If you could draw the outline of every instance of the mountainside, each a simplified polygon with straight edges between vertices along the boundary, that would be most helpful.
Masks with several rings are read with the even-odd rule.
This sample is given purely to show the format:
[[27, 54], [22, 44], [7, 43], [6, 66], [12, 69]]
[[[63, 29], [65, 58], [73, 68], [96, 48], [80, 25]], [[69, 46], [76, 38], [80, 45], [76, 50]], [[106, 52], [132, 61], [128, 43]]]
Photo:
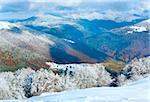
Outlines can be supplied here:
[[[50, 61], [58, 63], [82, 63], [87, 62], [91, 63], [102, 62], [108, 62], [113, 63], [116, 61], [123, 63], [129, 62], [135, 57], [139, 58], [144, 57], [150, 55], [149, 48], [149, 19], [144, 19], [140, 18], [130, 21], [116, 22], [112, 20], [94, 19], [95, 20], [82, 19], [70, 18], [66, 16], [58, 16], [56, 15], [47, 14], [43, 15], [40, 15], [25, 19], [19, 20], [0, 21], [1, 28], [0, 35], [0, 63], [2, 67], [1, 69], [6, 66], [23, 66], [28, 65], [39, 68], [42, 67], [46, 67], [45, 62]], [[133, 34], [127, 34], [131, 32]]]
[[77, 63], [86, 62], [93, 63], [103, 61], [108, 58], [110, 57], [105, 54], [100, 52], [99, 52], [85, 44], [79, 43], [72, 43], [67, 40], [63, 39], [59, 39], [58, 37], [45, 33], [36, 31], [19, 24], [12, 23], [8, 22], [0, 22], [1, 26], [0, 37], [0, 59], [1, 69], [2, 71], [5, 66], [9, 66], [11, 67], [7, 69], [9, 70], [14, 69], [12, 68], [16, 66], [18, 67], [31, 66], [37, 68], [35, 69], [42, 67], [46, 67], [45, 62], [47, 61], [51, 61], [59, 63]]

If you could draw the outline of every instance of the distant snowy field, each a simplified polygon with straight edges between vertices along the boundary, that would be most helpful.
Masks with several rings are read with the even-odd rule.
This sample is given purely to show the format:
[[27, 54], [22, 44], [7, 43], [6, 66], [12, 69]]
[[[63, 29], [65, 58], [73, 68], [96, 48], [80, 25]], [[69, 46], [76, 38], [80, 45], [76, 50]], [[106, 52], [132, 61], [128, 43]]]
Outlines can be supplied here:
[[40, 96], [36, 96], [28, 99], [26, 100], [7, 100], [0, 101], [1, 102], [150, 102], [150, 97], [147, 96], [150, 96], [150, 77], [148, 77], [143, 79], [142, 79], [135, 82], [130, 83], [121, 87], [102, 87], [96, 88], [82, 89], [71, 91], [67, 91], [55, 93], [45, 93]]

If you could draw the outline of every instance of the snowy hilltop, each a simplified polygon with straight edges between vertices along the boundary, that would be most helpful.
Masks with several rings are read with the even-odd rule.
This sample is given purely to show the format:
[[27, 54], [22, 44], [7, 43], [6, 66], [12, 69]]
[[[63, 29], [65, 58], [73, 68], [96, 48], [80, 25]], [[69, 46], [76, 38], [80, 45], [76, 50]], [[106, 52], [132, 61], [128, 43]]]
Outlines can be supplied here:
[[[90, 91], [94, 92], [88, 95], [93, 95], [97, 93], [96, 97], [101, 96], [105, 93], [99, 93], [101, 90], [108, 94], [107, 91], [115, 90], [116, 93], [120, 92], [119, 89], [123, 89], [122, 97], [127, 87], [123, 87], [111, 88], [108, 86], [113, 86], [114, 83], [117, 86], [123, 86], [134, 81], [148, 77], [150, 74], [150, 57], [140, 59], [136, 59], [132, 61], [123, 68], [120, 72], [116, 73], [106, 70], [106, 68], [101, 64], [58, 64], [47, 62], [47, 63], [50, 67], [47, 69], [42, 68], [36, 71], [30, 68], [25, 68], [18, 70], [15, 72], [1, 72], [0, 75], [0, 82], [1, 80], [0, 89], [0, 99], [24, 99], [32, 97], [35, 99], [37, 99], [32, 96], [37, 96], [42, 94], [45, 93], [50, 93], [50, 96], [47, 96], [46, 100], [47, 99], [51, 98], [51, 93], [56, 92], [71, 90], [76, 90], [81, 89], [96, 87], [103, 87], [105, 88], [101, 88], [89, 89], [89, 91]], [[54, 99], [57, 100], [62, 99], [58, 97], [61, 95], [69, 95], [68, 99], [73, 99], [74, 96], [76, 100], [76, 95], [70, 96], [72, 95], [68, 93], [76, 93], [76, 91], [71, 91], [67, 92], [63, 92], [58, 95], [56, 95]], [[132, 85], [128, 87], [133, 94], [135, 88], [134, 87], [138, 86], [138, 91], [141, 88], [140, 85], [146, 85], [146, 84], [139, 83], [141, 84], [139, 85], [132, 86]], [[148, 92], [144, 91], [148, 89], [144, 87], [143, 93], [145, 93], [141, 95], [146, 95], [147, 93]], [[86, 89], [86, 90], [82, 92], [82, 90], [78, 92], [84, 93], [88, 92], [88, 89]], [[43, 97], [44, 99], [41, 98], [40, 100], [44, 100], [45, 98]], [[32, 99], [33, 98], [29, 99], [26, 99], [31, 101]], [[130, 98], [134, 95], [136, 96], [134, 93]], [[60, 102], [58, 101], [52, 101], [55, 102]], [[79, 98], [78, 93], [77, 96]], [[68, 101], [64, 100], [64, 102]], [[113, 102], [115, 101], [111, 101], [109, 102]], [[85, 95], [84, 98], [82, 99], [85, 99]], [[52, 98], [53, 100], [53, 95]]]

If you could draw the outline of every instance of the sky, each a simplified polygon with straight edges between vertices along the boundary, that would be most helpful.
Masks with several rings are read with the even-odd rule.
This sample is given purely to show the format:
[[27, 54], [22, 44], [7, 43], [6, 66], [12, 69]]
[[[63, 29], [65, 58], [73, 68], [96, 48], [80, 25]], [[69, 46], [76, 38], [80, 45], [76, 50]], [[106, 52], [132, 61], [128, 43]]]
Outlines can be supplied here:
[[132, 11], [139, 12], [139, 13], [150, 9], [150, 8], [148, 5], [149, 2], [150, 4], [150, 0], [0, 0], [0, 20], [3, 19], [7, 19], [8, 17], [13, 18], [17, 17], [17, 16], [21, 17], [21, 16], [26, 18], [26, 17], [37, 14], [37, 13], [49, 11], [55, 11], [56, 7], [60, 6], [61, 7], [66, 7], [70, 8], [79, 9], [79, 8], [84, 10], [85, 9], [87, 10], [96, 9], [100, 11], [101, 10], [105, 11], [109, 10], [123, 12], [128, 11]]

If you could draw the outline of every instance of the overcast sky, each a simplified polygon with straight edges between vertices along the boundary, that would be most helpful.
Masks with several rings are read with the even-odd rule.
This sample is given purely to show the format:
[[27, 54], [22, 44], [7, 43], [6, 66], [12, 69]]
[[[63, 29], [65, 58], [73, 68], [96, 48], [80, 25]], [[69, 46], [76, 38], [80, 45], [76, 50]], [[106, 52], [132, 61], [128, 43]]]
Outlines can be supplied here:
[[[21, 16], [25, 17], [31, 14], [32, 14], [36, 13], [40, 11], [41, 12], [50, 11], [55, 10], [51, 8], [54, 8], [56, 6], [62, 6], [76, 8], [86, 9], [84, 8], [93, 9], [104, 10], [104, 11], [108, 10], [121, 11], [129, 11], [134, 10], [138, 12], [144, 11], [145, 10], [149, 10], [150, 8], [148, 5], [149, 2], [150, 4], [150, 0], [0, 0], [0, 19], [5, 18], [7, 18], [7, 16], [12, 16], [16, 17], [18, 13]], [[27, 12], [25, 16], [24, 12]]]

